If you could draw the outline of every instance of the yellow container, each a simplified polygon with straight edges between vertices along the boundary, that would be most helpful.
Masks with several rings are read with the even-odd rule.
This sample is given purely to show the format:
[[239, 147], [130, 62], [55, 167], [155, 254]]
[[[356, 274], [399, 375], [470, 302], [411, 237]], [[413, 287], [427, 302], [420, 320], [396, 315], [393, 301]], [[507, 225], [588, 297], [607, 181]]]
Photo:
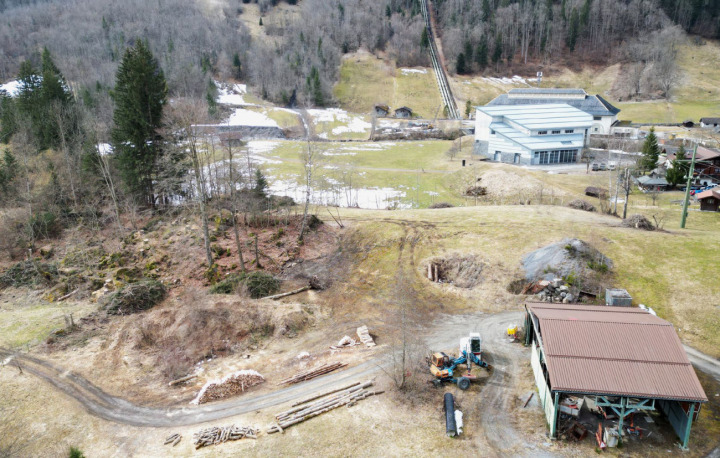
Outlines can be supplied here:
[[518, 325], [510, 325], [509, 327], [508, 325], [507, 332], [508, 336], [514, 337], [516, 335], [518, 327], [516, 326]]

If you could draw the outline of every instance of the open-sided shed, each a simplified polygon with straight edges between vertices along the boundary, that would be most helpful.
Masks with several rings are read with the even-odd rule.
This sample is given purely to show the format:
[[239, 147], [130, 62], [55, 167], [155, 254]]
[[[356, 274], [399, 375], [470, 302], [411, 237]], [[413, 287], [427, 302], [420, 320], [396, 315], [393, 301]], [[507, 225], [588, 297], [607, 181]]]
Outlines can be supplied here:
[[670, 323], [639, 308], [599, 306], [573, 304], [526, 303], [525, 344], [532, 346], [532, 365], [541, 400], [552, 435], [556, 437], [560, 397], [564, 395], [586, 396], [594, 398], [596, 405], [616, 414], [619, 420], [619, 431], [623, 430], [623, 423], [630, 414], [637, 412], [660, 410], [665, 414], [681, 441], [683, 447], [687, 447], [692, 423], [697, 417], [702, 403], [707, 402], [707, 398], [694, 370], [674, 329]]

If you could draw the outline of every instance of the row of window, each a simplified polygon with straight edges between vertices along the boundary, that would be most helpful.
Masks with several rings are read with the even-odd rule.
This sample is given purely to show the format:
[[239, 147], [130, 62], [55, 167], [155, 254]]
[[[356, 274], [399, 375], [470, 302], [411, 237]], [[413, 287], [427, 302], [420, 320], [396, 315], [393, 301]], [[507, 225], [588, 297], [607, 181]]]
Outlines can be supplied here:
[[535, 163], [539, 164], [572, 163], [577, 162], [577, 158], [578, 150], [560, 150], [558, 151], [543, 151], [535, 152]]
[[[564, 132], [566, 134], [572, 134], [574, 133], [574, 129], [565, 129]], [[550, 134], [557, 135], [562, 133], [562, 131], [560, 130], [554, 130], [550, 132], [552, 133]], [[542, 130], [544, 131], [538, 131], [538, 135], [547, 135], [548, 131], [546, 130]]]

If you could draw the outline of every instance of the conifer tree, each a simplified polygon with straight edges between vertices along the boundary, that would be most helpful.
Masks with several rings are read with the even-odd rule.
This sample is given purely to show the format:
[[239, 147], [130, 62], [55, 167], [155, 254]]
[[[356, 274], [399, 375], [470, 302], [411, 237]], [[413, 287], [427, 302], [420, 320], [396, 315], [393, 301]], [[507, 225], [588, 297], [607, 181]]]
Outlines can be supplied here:
[[154, 205], [155, 201], [153, 186], [153, 179], [157, 174], [158, 160], [161, 153], [161, 137], [158, 131], [162, 124], [163, 109], [167, 100], [167, 84], [162, 70], [150, 51], [146, 42], [139, 40], [134, 47], [126, 49], [116, 75], [116, 85], [112, 95], [116, 106], [113, 116], [114, 126], [111, 134], [111, 138], [118, 166], [125, 184], [130, 192], [143, 199], [147, 204]]
[[458, 54], [456, 62], [456, 73], [459, 74], [465, 74], [467, 71], [466, 65], [465, 54], [462, 52]]
[[487, 39], [484, 35], [478, 45], [475, 57], [475, 61], [478, 65], [481, 71], [487, 67], [488, 63], [488, 48]]
[[642, 168], [648, 171], [652, 170], [656, 168], [660, 152], [660, 148], [658, 144], [657, 137], [655, 133], [654, 127], [651, 127], [650, 131], [643, 145], [641, 163]]
[[682, 144], [675, 155], [675, 159], [671, 163], [672, 167], [667, 170], [666, 175], [666, 179], [669, 184], [674, 187], [683, 182], [686, 178], [689, 171], [689, 167], [686, 161], [686, 152]]

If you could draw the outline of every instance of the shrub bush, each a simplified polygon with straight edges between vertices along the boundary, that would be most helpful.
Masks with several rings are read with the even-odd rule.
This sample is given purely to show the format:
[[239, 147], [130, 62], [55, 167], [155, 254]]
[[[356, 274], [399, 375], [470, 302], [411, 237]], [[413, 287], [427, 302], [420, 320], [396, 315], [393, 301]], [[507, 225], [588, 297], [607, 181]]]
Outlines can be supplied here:
[[276, 293], [279, 289], [280, 285], [280, 280], [267, 273], [258, 271], [247, 274], [244, 282], [251, 297], [257, 299]]
[[121, 288], [107, 297], [103, 302], [103, 304], [107, 311], [112, 314], [128, 314], [150, 309], [164, 299], [166, 295], [166, 289], [160, 282], [153, 280], [145, 280], [127, 285]]
[[231, 294], [235, 292], [238, 286], [243, 280], [246, 276], [243, 274], [230, 273], [226, 278], [212, 286], [209, 291], [214, 294]]
[[56, 282], [58, 275], [58, 268], [53, 264], [47, 263], [43, 263], [33, 260], [17, 263], [0, 275], [0, 288], [25, 286], [42, 284], [45, 285], [51, 285]]

